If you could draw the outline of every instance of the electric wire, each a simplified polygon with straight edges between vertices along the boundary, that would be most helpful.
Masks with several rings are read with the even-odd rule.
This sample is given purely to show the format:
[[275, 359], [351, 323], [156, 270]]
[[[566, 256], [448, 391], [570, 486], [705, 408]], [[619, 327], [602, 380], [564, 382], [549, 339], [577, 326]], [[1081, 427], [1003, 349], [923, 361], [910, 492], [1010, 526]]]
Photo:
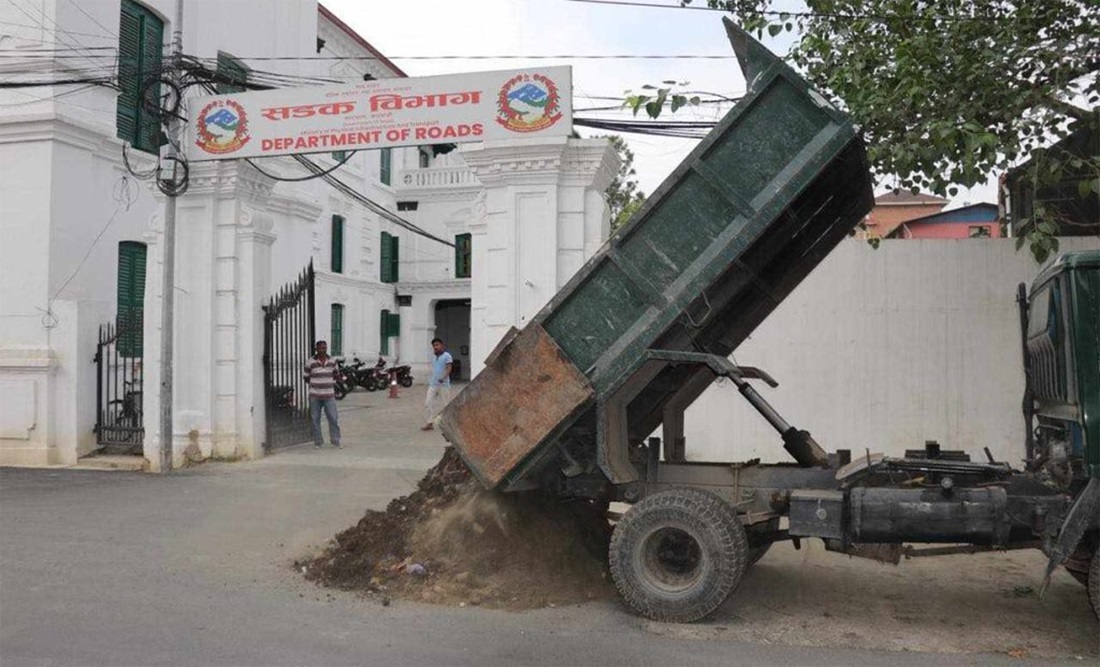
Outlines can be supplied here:
[[46, 310], [47, 314], [52, 314], [52, 304], [64, 290], [79, 273], [100, 240], [110, 227], [123, 207], [128, 211], [137, 198], [137, 194], [131, 192], [129, 181], [124, 174], [116, 184], [113, 191], [113, 197], [116, 203], [114, 210], [104, 225], [86, 250], [81, 260], [73, 272], [62, 284], [49, 300]]
[[357, 151], [350, 151], [344, 158], [331, 167], [320, 173], [314, 173], [308, 176], [298, 177], [286, 177], [271, 173], [262, 168], [251, 158], [245, 158], [245, 161], [262, 174], [274, 180], [286, 182], [299, 182], [317, 179], [335, 171], [347, 163]]
[[[436, 236], [390, 211], [357, 191], [349, 185], [330, 173], [320, 177], [338, 190], [385, 219], [413, 233], [453, 248], [455, 243]], [[320, 166], [313, 163], [301, 155], [292, 155], [294, 159], [311, 171], [318, 174], [323, 170]]]
[[[59, 26], [56, 21], [50, 19], [42, 8], [38, 10], [44, 19], [48, 20], [55, 26], [53, 30], [46, 26], [44, 22], [40, 21], [26, 11], [13, 0], [7, 0], [8, 3], [42, 29], [47, 32], [52, 32], [56, 39], [62, 43], [72, 47], [76, 53], [80, 53], [80, 41], [75, 36], [70, 34], [64, 29]], [[67, 42], [61, 37], [66, 34], [73, 42]]]
[[[1011, 14], [1001, 14], [993, 16], [944, 15], [926, 16], [915, 14], [850, 14], [807, 11], [759, 10], [749, 10], [744, 13], [756, 16], [771, 16], [781, 18], [813, 18], [836, 19], [856, 21], [862, 20], [881, 21], [973, 21], [986, 22], [994, 20], [1020, 20], [1020, 18]], [[566, 2], [596, 5], [649, 8], [656, 9], [687, 10], [730, 13], [728, 9], [720, 7], [700, 6], [680, 3], [676, 4], [661, 4], [642, 2], [631, 0], [560, 0]]]
[[[17, 23], [6, 21], [0, 21], [0, 25], [11, 27], [38, 29], [46, 29], [45, 26], [40, 23], [36, 25]], [[102, 34], [83, 32], [72, 30], [65, 30], [66, 34], [73, 36], [77, 35], [81, 36], [96, 37], [94, 38], [105, 39]], [[34, 19], [24, 12], [24, 15]], [[62, 42], [62, 44], [69, 44]]]
[[103, 30], [105, 34], [103, 36], [110, 39], [118, 39], [118, 34], [102, 24], [93, 16], [80, 7], [80, 4], [74, 0], [68, 0], [70, 4], [71, 4], [80, 12]]

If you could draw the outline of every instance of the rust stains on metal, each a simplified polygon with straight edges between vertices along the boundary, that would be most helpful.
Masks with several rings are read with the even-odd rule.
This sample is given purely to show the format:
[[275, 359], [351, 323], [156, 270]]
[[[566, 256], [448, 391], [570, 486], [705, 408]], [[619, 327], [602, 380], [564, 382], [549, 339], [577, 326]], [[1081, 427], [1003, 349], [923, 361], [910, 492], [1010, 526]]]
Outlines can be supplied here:
[[487, 361], [487, 366], [450, 404], [443, 413], [440, 427], [444, 435], [456, 448], [479, 480], [488, 488], [498, 486], [504, 476], [536, 449], [544, 439], [595, 394], [583, 372], [577, 369], [543, 328], [536, 323], [530, 323], [525, 329], [496, 351]]

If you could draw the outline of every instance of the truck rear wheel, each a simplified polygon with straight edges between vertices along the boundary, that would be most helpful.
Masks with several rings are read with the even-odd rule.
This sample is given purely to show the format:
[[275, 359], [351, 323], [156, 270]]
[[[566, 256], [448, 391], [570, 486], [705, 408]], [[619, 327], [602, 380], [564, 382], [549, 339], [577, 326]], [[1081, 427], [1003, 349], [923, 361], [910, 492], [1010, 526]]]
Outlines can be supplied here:
[[1064, 569], [1079, 582], [1086, 587], [1089, 585], [1089, 577], [1090, 565], [1095, 550], [1090, 543], [1091, 539], [1085, 538], [1079, 545], [1063, 565]]
[[1088, 586], [1088, 594], [1090, 603], [1099, 620], [1100, 620], [1100, 548], [1096, 549], [1092, 559], [1089, 573]]
[[658, 621], [691, 622], [703, 618], [719, 607], [739, 583], [747, 565], [749, 550], [746, 534], [733, 508], [713, 494], [691, 488], [676, 488], [650, 495], [632, 507], [614, 529], [609, 550], [610, 571], [615, 584], [627, 605], [638, 614]]

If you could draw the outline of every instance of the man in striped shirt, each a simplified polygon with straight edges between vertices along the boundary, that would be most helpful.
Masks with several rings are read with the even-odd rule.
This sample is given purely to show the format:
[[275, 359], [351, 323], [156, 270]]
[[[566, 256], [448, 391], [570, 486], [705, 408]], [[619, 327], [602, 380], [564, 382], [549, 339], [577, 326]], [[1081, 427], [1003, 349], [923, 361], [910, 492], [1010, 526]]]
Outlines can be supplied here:
[[336, 401], [334, 392], [336, 364], [334, 359], [327, 355], [327, 341], [317, 341], [315, 347], [316, 354], [304, 367], [304, 377], [309, 388], [309, 394], [313, 436], [315, 448], [321, 448], [323, 444], [321, 421], [322, 409], [328, 421], [330, 440], [334, 447], [341, 448]]

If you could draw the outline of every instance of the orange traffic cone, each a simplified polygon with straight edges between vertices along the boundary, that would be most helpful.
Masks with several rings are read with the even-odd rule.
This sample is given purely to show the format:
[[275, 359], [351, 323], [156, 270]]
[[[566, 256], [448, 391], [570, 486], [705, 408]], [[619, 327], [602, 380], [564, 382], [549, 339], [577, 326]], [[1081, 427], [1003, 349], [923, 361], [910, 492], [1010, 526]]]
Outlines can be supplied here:
[[398, 384], [396, 379], [396, 375], [391, 373], [391, 379], [388, 398], [395, 399], [399, 398], [398, 391]]

